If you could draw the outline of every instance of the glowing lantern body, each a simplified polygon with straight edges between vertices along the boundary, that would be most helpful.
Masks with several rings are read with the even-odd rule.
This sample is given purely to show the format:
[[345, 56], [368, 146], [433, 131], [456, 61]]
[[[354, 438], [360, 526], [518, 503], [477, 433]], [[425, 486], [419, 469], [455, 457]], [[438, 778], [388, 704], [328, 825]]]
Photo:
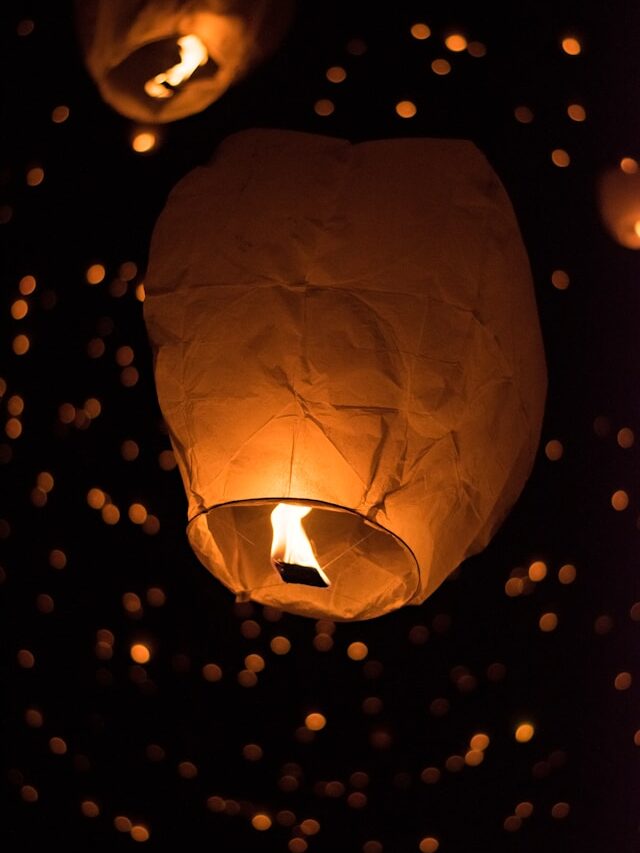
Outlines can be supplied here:
[[603, 221], [607, 229], [613, 238], [624, 247], [632, 249], [640, 249], [640, 172], [635, 161], [630, 161], [632, 171], [626, 171], [619, 167], [609, 169], [601, 176], [599, 184], [599, 194], [600, 210]]
[[[145, 312], [154, 350], [158, 393], [189, 498], [189, 539], [201, 561], [237, 595], [302, 614], [340, 619], [371, 618], [408, 603], [421, 603], [465, 557], [483, 548], [519, 494], [530, 471], [538, 442], [546, 382], [543, 354], [528, 263], [509, 201], [485, 159], [470, 142], [407, 138], [358, 144], [305, 134], [262, 130], [235, 134], [221, 145], [212, 163], [189, 174], [174, 190], [153, 236]], [[290, 503], [313, 508], [308, 514], [296, 507], [290, 525], [302, 525], [329, 585], [301, 577], [296, 564], [289, 578], [271, 558], [273, 508]]]
[[76, 0], [79, 35], [83, 45], [86, 64], [104, 99], [120, 113], [135, 120], [145, 122], [169, 122], [200, 111], [216, 100], [254, 65], [274, 50], [282, 38], [291, 17], [292, 0], [123, 0]]

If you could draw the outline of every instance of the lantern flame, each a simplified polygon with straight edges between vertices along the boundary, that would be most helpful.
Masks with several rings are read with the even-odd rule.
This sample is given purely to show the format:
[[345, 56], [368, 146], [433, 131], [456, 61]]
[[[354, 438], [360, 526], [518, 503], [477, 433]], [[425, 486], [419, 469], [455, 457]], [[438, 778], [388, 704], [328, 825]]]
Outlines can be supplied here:
[[174, 90], [190, 78], [197, 68], [206, 64], [208, 57], [208, 52], [205, 45], [197, 35], [187, 35], [180, 38], [177, 42], [180, 53], [180, 62], [163, 72], [148, 80], [144, 87], [145, 91], [150, 97], [159, 98], [168, 98], [173, 96]]
[[329, 579], [320, 567], [310, 542], [302, 526], [302, 520], [311, 512], [312, 507], [294, 504], [279, 503], [271, 514], [273, 533], [271, 556], [272, 563], [282, 576], [285, 581], [303, 583], [309, 585], [324, 587], [330, 586]]

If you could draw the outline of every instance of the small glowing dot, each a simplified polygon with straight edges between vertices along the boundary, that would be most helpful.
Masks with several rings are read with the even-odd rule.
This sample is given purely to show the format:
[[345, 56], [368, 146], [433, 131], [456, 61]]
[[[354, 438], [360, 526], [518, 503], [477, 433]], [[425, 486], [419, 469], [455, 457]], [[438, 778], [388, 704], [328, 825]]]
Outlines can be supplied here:
[[30, 342], [28, 336], [21, 334], [16, 336], [13, 340], [12, 347], [15, 354], [20, 356], [26, 354], [30, 347]]
[[467, 49], [467, 40], [462, 34], [452, 34], [445, 38], [445, 44], [448, 49], [453, 52], [461, 52]]
[[554, 149], [551, 154], [551, 159], [553, 164], [560, 168], [564, 168], [570, 165], [570, 157], [567, 151], [563, 149]]
[[420, 841], [419, 845], [419, 849], [420, 853], [435, 853], [439, 848], [439, 844], [438, 840], [434, 837], [425, 837]]
[[244, 670], [240, 671], [237, 676], [237, 680], [240, 686], [247, 688], [254, 687], [258, 683], [258, 679], [256, 673], [250, 670]]
[[136, 594], [131, 592], [127, 592], [123, 594], [122, 599], [123, 608], [129, 613], [135, 614], [142, 612], [142, 605], [140, 597]]
[[442, 76], [447, 75], [451, 70], [451, 66], [447, 59], [439, 58], [434, 60], [431, 64], [431, 68], [433, 72], [437, 75]]
[[516, 815], [511, 815], [506, 818], [503, 824], [505, 831], [510, 832], [514, 832], [519, 830], [522, 824], [522, 821], [520, 817]]
[[145, 842], [149, 839], [150, 835], [149, 830], [143, 825], [132, 825], [130, 830], [130, 834], [132, 839], [137, 842]]
[[535, 730], [533, 725], [529, 723], [523, 723], [518, 725], [515, 732], [515, 739], [520, 743], [525, 743], [529, 741], [533, 738]]
[[483, 762], [484, 758], [484, 753], [479, 750], [473, 750], [473, 749], [466, 752], [464, 757], [465, 763], [469, 766], [477, 766]]
[[575, 581], [576, 575], [576, 568], [571, 564], [565, 564], [559, 569], [558, 574], [558, 579], [562, 584], [567, 585]]
[[327, 80], [333, 83], [338, 83], [342, 82], [346, 79], [347, 75], [346, 71], [343, 67], [339, 66], [332, 66], [327, 70], [326, 75]]
[[50, 473], [45, 471], [38, 474], [37, 479], [37, 486], [45, 492], [49, 492], [53, 489], [54, 485], [54, 478]]
[[292, 853], [304, 853], [308, 850], [308, 845], [306, 841], [302, 838], [297, 837], [291, 839], [288, 843], [288, 850]]
[[556, 819], [563, 819], [569, 814], [570, 808], [569, 804], [565, 802], [560, 802], [555, 804], [552, 808], [551, 813], [552, 817]]
[[524, 587], [524, 583], [521, 577], [511, 577], [506, 581], [505, 586], [505, 592], [507, 596], [512, 597], [516, 597], [522, 594]]
[[529, 107], [522, 105], [519, 106], [514, 109], [514, 115], [516, 119], [519, 123], [528, 124], [532, 122], [534, 118], [534, 113]]
[[64, 105], [59, 105], [53, 109], [51, 115], [51, 119], [54, 123], [59, 124], [65, 122], [68, 118], [70, 114], [70, 111], [68, 107]]
[[628, 507], [629, 503], [629, 498], [627, 492], [623, 490], [618, 490], [611, 496], [611, 504], [613, 508], [617, 511], [623, 511]]
[[622, 691], [627, 690], [631, 686], [632, 682], [632, 675], [628, 672], [622, 672], [615, 676], [614, 685], [616, 690]]
[[148, 663], [151, 657], [150, 649], [145, 645], [141, 643], [137, 643], [132, 645], [130, 649], [130, 656], [135, 663], [142, 664]]
[[26, 181], [28, 186], [33, 187], [40, 185], [44, 180], [45, 175], [44, 170], [40, 167], [33, 167], [27, 171], [26, 177]]
[[633, 446], [635, 438], [633, 430], [627, 427], [626, 427], [619, 430], [617, 434], [617, 439], [618, 445], [622, 448], [627, 449]]
[[123, 367], [127, 366], [133, 362], [134, 358], [134, 350], [129, 346], [123, 346], [118, 348], [115, 355], [116, 361], [119, 366]]
[[549, 612], [542, 615], [539, 620], [539, 627], [541, 631], [546, 632], [551, 632], [555, 630], [558, 624], [558, 618], [556, 614], [552, 612]]
[[564, 451], [562, 442], [554, 439], [549, 441], [545, 446], [545, 456], [551, 461], [557, 461], [562, 458]]
[[446, 759], [445, 764], [446, 769], [450, 772], [455, 773], [460, 772], [464, 768], [465, 762], [464, 758], [459, 755], [451, 755]]
[[263, 751], [261, 747], [257, 744], [248, 744], [243, 747], [242, 751], [243, 757], [247, 760], [252, 761], [256, 761], [260, 760], [263, 756]]
[[410, 118], [416, 115], [417, 109], [414, 103], [408, 100], [404, 100], [396, 103], [395, 110], [397, 115], [403, 118]]
[[350, 659], [357, 661], [365, 659], [368, 654], [368, 648], [365, 643], [357, 641], [350, 644], [347, 649], [347, 654]]
[[107, 503], [102, 507], [101, 512], [102, 518], [105, 523], [109, 525], [114, 525], [118, 523], [120, 519], [120, 510], [113, 504]]
[[135, 292], [136, 299], [141, 302], [145, 302], [145, 295], [146, 297], [144, 283], [140, 283], [136, 285]]
[[24, 296], [32, 294], [36, 288], [36, 280], [34, 276], [30, 275], [24, 275], [20, 280], [19, 285], [19, 289], [20, 293]]
[[18, 299], [12, 303], [11, 308], [11, 315], [13, 319], [20, 320], [25, 318], [29, 310], [29, 306], [26, 300], [22, 299]]
[[114, 826], [117, 831], [125, 833], [131, 832], [132, 824], [128, 817], [123, 816], [116, 816], [114, 819]]
[[16, 418], [11, 418], [6, 421], [5, 427], [5, 432], [8, 438], [13, 439], [19, 438], [22, 433], [22, 425], [20, 421]]
[[105, 505], [106, 499], [105, 493], [100, 488], [91, 488], [87, 494], [87, 503], [92, 509], [99, 510]]
[[575, 56], [580, 54], [582, 48], [579, 40], [574, 37], [565, 37], [562, 41], [562, 48], [567, 55]]
[[576, 122], [581, 122], [585, 121], [586, 117], [586, 112], [585, 108], [581, 105], [577, 104], [570, 104], [567, 109], [567, 113], [570, 119]]
[[551, 281], [554, 287], [559, 290], [565, 290], [569, 287], [570, 281], [569, 275], [563, 270], [555, 270], [551, 276]]
[[515, 811], [515, 815], [520, 818], [527, 818], [531, 816], [533, 812], [534, 808], [532, 803], [527, 801], [523, 801], [516, 806]]
[[305, 719], [305, 727], [311, 731], [318, 731], [322, 729], [326, 726], [326, 719], [324, 715], [318, 712], [314, 712], [307, 715]]
[[620, 168], [624, 173], [629, 174], [633, 174], [637, 173], [639, 167], [638, 163], [635, 159], [628, 157], [623, 157], [620, 162]]
[[260, 635], [261, 631], [260, 625], [254, 620], [246, 619], [241, 623], [240, 630], [243, 636], [247, 639], [256, 639]]
[[146, 592], [146, 599], [149, 605], [153, 607], [162, 607], [166, 602], [166, 594], [160, 587], [149, 587]]
[[30, 35], [34, 31], [35, 25], [33, 20], [29, 19], [24, 19], [19, 22], [17, 26], [16, 31], [19, 36], [24, 37]]
[[122, 384], [126, 387], [132, 387], [136, 385], [138, 381], [139, 377], [139, 373], [136, 368], [132, 366], [129, 366], [124, 368], [121, 372], [120, 380]]
[[211, 682], [216, 682], [221, 680], [222, 676], [222, 669], [218, 665], [213, 663], [209, 663], [202, 667], [202, 674], [205, 680]]
[[441, 773], [439, 769], [435, 767], [426, 767], [421, 773], [421, 780], [426, 784], [434, 784], [438, 782], [441, 776]]
[[352, 808], [359, 809], [364, 808], [367, 804], [367, 797], [364, 793], [360, 792], [351, 792], [347, 798], [347, 804]]
[[160, 468], [165, 471], [170, 471], [176, 468], [176, 461], [175, 456], [172, 450], [164, 450], [160, 452], [158, 459], [158, 463]]
[[261, 655], [257, 654], [250, 654], [246, 656], [244, 661], [246, 669], [255, 672], [261, 672], [265, 667], [265, 663], [264, 659]]
[[253, 828], [260, 831], [265, 831], [269, 829], [272, 825], [271, 818], [267, 815], [263, 813], [259, 813], [254, 815], [251, 821]]
[[183, 778], [188, 779], [193, 779], [198, 775], [198, 771], [197, 767], [194, 763], [187, 761], [183, 761], [178, 764], [177, 770], [178, 774]]
[[315, 113], [319, 116], [325, 117], [330, 115], [334, 112], [335, 108], [334, 104], [331, 100], [327, 99], [321, 99], [316, 101], [314, 105], [314, 109]]
[[532, 562], [528, 570], [529, 579], [535, 582], [540, 582], [547, 576], [547, 564], [540, 560]]
[[17, 654], [17, 659], [18, 663], [22, 668], [26, 669], [30, 669], [34, 667], [35, 663], [35, 658], [32, 652], [25, 649], [21, 649]]
[[36, 601], [36, 607], [39, 612], [47, 614], [53, 612], [55, 605], [53, 598], [49, 595], [44, 593], [42, 593], [37, 596]]
[[472, 750], [478, 750], [482, 751], [486, 750], [490, 743], [490, 739], [488, 735], [484, 733], [476, 733], [470, 740], [470, 746]]
[[43, 714], [37, 709], [31, 708], [26, 710], [25, 715], [25, 721], [28, 726], [32, 728], [38, 728], [42, 727], [44, 720]]
[[67, 751], [67, 744], [62, 738], [58, 737], [52, 737], [49, 741], [49, 747], [52, 753], [58, 755], [64, 755]]
[[92, 285], [96, 285], [104, 280], [106, 273], [105, 267], [101, 264], [97, 263], [89, 266], [85, 273], [85, 277], [88, 284]]
[[316, 835], [320, 830], [320, 824], [317, 820], [313, 819], [304, 819], [300, 824], [300, 828], [302, 832], [306, 835]]
[[486, 45], [481, 42], [473, 41], [469, 43], [467, 50], [471, 57], [477, 58], [481, 58], [485, 56], [487, 52]]
[[419, 22], [412, 25], [410, 32], [413, 37], [418, 40], [424, 40], [428, 39], [431, 35], [431, 31], [428, 25]]
[[23, 785], [21, 788], [21, 795], [22, 799], [26, 802], [36, 802], [38, 799], [38, 792], [36, 788], [32, 786], [28, 785]]
[[146, 508], [141, 504], [135, 503], [130, 505], [128, 512], [129, 519], [135, 524], [141, 525], [146, 521], [148, 514]]
[[634, 603], [630, 609], [629, 613], [630, 617], [633, 621], [640, 621], [640, 601]]
[[158, 139], [156, 134], [151, 131], [138, 131], [133, 135], [131, 142], [132, 149], [137, 153], [147, 153], [151, 151], [156, 147]]
[[94, 818], [100, 815], [100, 809], [98, 805], [94, 801], [90, 800], [84, 800], [81, 804], [81, 811], [84, 816], [90, 818]]
[[65, 554], [62, 550], [58, 549], [54, 549], [50, 551], [49, 558], [49, 562], [52, 567], [59, 570], [64, 569], [67, 563], [67, 558]]
[[272, 639], [270, 643], [270, 647], [274, 654], [280, 655], [284, 655], [288, 653], [291, 648], [291, 644], [287, 637], [281, 636], [277, 636]]

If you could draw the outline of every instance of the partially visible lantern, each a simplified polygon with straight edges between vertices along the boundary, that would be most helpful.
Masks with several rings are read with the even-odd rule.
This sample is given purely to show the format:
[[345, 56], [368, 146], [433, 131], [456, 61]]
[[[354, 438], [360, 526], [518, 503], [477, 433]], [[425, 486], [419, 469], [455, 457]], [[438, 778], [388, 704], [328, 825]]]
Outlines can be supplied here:
[[630, 158], [624, 158], [618, 167], [610, 168], [603, 173], [599, 182], [599, 202], [602, 219], [611, 236], [624, 247], [632, 249], [640, 249], [640, 174], [638, 163]]
[[[300, 133], [259, 130], [235, 134], [221, 145], [212, 163], [189, 174], [172, 193], [154, 233], [146, 285], [145, 315], [154, 349], [157, 390], [189, 499], [188, 539], [204, 565], [238, 596], [298, 613], [340, 619], [369, 619], [407, 603], [420, 604], [465, 557], [483, 548], [518, 496], [528, 476], [538, 444], [546, 384], [544, 358], [528, 262], [507, 195], [481, 153], [467, 141], [404, 139], [358, 143]], [[302, 539], [301, 548], [288, 548], [290, 534]]]
[[78, 27], [87, 66], [105, 100], [123, 115], [141, 122], [169, 122], [200, 111], [216, 100], [254, 65], [275, 49], [288, 26], [293, 0], [76, 0]]

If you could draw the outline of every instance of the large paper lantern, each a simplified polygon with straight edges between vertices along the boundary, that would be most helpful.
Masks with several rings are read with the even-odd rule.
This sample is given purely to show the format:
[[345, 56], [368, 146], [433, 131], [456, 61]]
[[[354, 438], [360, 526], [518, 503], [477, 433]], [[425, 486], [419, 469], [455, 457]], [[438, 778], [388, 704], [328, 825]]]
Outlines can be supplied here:
[[87, 66], [105, 100], [124, 116], [143, 122], [169, 122], [200, 111], [216, 100], [254, 65], [274, 50], [282, 38], [290, 19], [293, 0], [146, 0], [76, 0], [78, 27]]
[[258, 130], [233, 135], [221, 145], [212, 163], [189, 174], [172, 193], [153, 235], [144, 311], [154, 349], [157, 389], [189, 500], [188, 538], [203, 564], [242, 600], [250, 599], [300, 614], [362, 620], [425, 599], [465, 557], [483, 548], [518, 496], [531, 469], [538, 441], [546, 384], [543, 352], [528, 262], [509, 201], [483, 155], [467, 141], [404, 139], [359, 143], [298, 133]]
[[624, 158], [619, 167], [609, 168], [600, 177], [598, 186], [600, 211], [603, 222], [610, 235], [622, 246], [632, 249], [640, 249], [640, 170], [637, 162], [630, 158]]

